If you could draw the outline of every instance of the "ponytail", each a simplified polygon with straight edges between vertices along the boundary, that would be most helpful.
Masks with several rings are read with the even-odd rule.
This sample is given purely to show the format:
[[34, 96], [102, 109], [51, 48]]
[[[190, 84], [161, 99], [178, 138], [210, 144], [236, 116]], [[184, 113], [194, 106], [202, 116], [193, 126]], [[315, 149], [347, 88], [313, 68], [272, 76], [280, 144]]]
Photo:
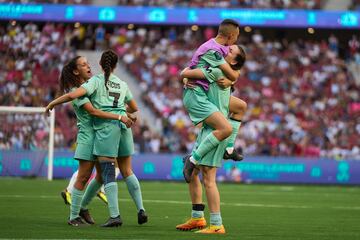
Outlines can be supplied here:
[[111, 50], [104, 51], [101, 57], [100, 64], [104, 72], [105, 82], [105, 86], [108, 91], [107, 81], [108, 82], [111, 72], [114, 70], [118, 61], [118, 57], [116, 53], [115, 52]]

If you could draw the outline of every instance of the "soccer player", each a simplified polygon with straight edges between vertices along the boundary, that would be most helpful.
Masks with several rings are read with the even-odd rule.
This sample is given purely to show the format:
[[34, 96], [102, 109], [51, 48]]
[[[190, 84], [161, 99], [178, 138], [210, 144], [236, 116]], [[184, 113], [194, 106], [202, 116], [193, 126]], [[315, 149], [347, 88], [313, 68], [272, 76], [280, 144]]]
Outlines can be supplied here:
[[[126, 118], [127, 112], [133, 113], [137, 111], [137, 105], [126, 83], [113, 74], [112, 74], [117, 64], [118, 56], [112, 50], [106, 50], [101, 57], [100, 64], [104, 73], [95, 76], [75, 90], [60, 97], [53, 101], [53, 106], [85, 96], [89, 96], [92, 103], [97, 108], [114, 113], [120, 114], [119, 119]], [[115, 180], [115, 162], [118, 156], [123, 157], [124, 152], [119, 145], [124, 143], [126, 152], [129, 152], [130, 144], [127, 138], [131, 138], [132, 145], [133, 144], [131, 131], [124, 131], [128, 126], [120, 124], [116, 121], [94, 118], [93, 125], [95, 132], [95, 136], [93, 153], [99, 161], [101, 175], [105, 188], [105, 193], [108, 200], [108, 205], [110, 217], [106, 223], [101, 226], [106, 227], [112, 227], [121, 226], [122, 222], [118, 205], [118, 191], [117, 184]], [[136, 203], [141, 202], [141, 208], [138, 213], [138, 219], [140, 215], [144, 218], [143, 223], [147, 221], [147, 217], [142, 206], [142, 201], [140, 185], [136, 177], [133, 173], [127, 172], [128, 174], [126, 181], [130, 193]], [[130, 167], [130, 157], [128, 161], [118, 161], [120, 170], [123, 174]], [[85, 205], [92, 199], [90, 197]], [[91, 186], [93, 181], [88, 185]]]
[[[212, 83], [211, 79], [193, 81], [195, 87], [185, 89], [183, 99], [184, 106], [187, 110], [192, 121], [196, 125], [202, 121], [214, 129], [212, 133], [208, 135], [195, 151], [191, 155], [184, 158], [184, 167], [183, 172], [186, 182], [190, 182], [193, 169], [199, 160], [208, 152], [217, 147], [218, 144], [230, 136], [230, 140], [224, 155], [224, 159], [232, 159], [240, 161], [243, 157], [234, 151], [234, 144], [241, 122], [240, 116], [236, 112], [242, 112], [244, 114], [246, 107], [246, 103], [239, 99], [232, 97], [233, 101], [230, 102], [231, 110], [235, 113], [229, 121], [209, 99], [207, 95], [207, 91], [210, 83]], [[235, 42], [239, 35], [239, 26], [237, 22], [233, 20], [227, 19], [220, 24], [217, 36], [200, 46], [193, 56], [190, 67], [219, 67], [229, 79], [233, 82], [239, 77], [239, 72], [232, 69], [229, 64], [225, 61], [224, 56], [229, 55], [233, 55], [232, 50], [227, 47]], [[242, 59], [235, 59], [236, 62]]]
[[[192, 202], [192, 207], [191, 218], [185, 223], [177, 225], [175, 229], [186, 231], [196, 229], [203, 229], [196, 232], [198, 233], [207, 234], [221, 234], [225, 233], [225, 229], [223, 225], [220, 210], [220, 195], [217, 188], [216, 181], [216, 176], [217, 168], [221, 166], [221, 162], [223, 158], [223, 153], [228, 143], [229, 139], [226, 139], [204, 155], [198, 162], [198, 167], [200, 171], [195, 167], [193, 175], [189, 184], [189, 190]], [[222, 71], [218, 68], [203, 68], [199, 69], [186, 70], [182, 73], [186, 77], [199, 79], [200, 78], [206, 78], [214, 82], [221, 80], [222, 81], [230, 83], [227, 88], [223, 89], [221, 88], [215, 83], [210, 84], [208, 92], [208, 96], [224, 116], [228, 116], [229, 112], [230, 96], [230, 92], [231, 81], [226, 79]], [[246, 59], [245, 52], [242, 47], [234, 45], [230, 47], [236, 56], [229, 55], [225, 58], [228, 63], [230, 63], [233, 69], [238, 70], [242, 67]], [[202, 173], [205, 190], [209, 208], [210, 210], [210, 224], [208, 228], [205, 228], [207, 223], [204, 217], [204, 210], [205, 206], [202, 202], [202, 189], [199, 174], [200, 172]], [[212, 128], [208, 125], [204, 124], [198, 137], [194, 149], [195, 150], [207, 137], [212, 132]], [[240, 59], [237, 61], [234, 59]]]
[[[94, 166], [96, 166], [97, 171], [100, 171], [100, 165], [96, 162], [92, 152], [95, 133], [93, 129], [93, 117], [112, 119], [116, 121], [120, 119], [121, 121], [130, 126], [132, 122], [131, 120], [118, 114], [115, 114], [99, 110], [93, 107], [88, 97], [83, 97], [78, 99], [74, 99], [72, 103], [77, 117], [78, 134], [77, 135], [77, 145], [74, 158], [79, 161], [79, 166], [78, 173], [72, 192], [70, 215], [68, 224], [74, 226], [78, 226], [86, 224], [83, 220], [84, 218], [89, 223], [93, 223], [93, 220], [89, 216], [87, 209], [80, 209], [81, 203], [84, 193], [84, 189], [92, 173]], [[85, 57], [77, 56], [64, 66], [61, 73], [60, 80], [60, 85], [62, 92], [69, 92], [79, 87], [91, 77], [91, 69]], [[55, 100], [47, 105], [46, 112], [48, 113], [51, 109], [57, 105]], [[102, 180], [100, 175], [96, 177], [96, 181], [99, 183], [97, 189], [99, 190]]]

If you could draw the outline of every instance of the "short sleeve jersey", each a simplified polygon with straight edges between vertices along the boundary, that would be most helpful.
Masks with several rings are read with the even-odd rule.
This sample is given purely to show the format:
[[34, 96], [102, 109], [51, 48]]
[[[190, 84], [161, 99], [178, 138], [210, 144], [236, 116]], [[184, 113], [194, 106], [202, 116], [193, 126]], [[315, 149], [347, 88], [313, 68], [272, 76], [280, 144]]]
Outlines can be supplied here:
[[[103, 111], [115, 113], [115, 114], [126, 115], [126, 108], [125, 104], [131, 100], [132, 100], [133, 96], [126, 82], [122, 81], [115, 75], [111, 74], [107, 83], [108, 90], [105, 86], [105, 78], [103, 73], [94, 76], [81, 86], [86, 90], [86, 91], [94, 107]], [[94, 126], [97, 127], [101, 124], [105, 122], [112, 121], [104, 119], [94, 118]]]
[[[218, 52], [213, 50], [210, 50], [200, 57], [198, 64], [196, 67], [197, 68], [206, 68], [210, 67], [214, 68], [218, 67], [226, 62], [223, 56]], [[207, 78], [207, 79], [210, 83], [215, 82], [211, 79]]]

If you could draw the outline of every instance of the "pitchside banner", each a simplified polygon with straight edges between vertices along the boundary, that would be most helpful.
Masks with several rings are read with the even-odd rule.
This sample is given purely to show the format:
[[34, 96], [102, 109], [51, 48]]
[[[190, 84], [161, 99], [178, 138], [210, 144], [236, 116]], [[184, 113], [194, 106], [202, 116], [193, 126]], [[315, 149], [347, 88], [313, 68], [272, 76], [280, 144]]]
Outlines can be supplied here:
[[[352, 160], [343, 160], [339, 161], [327, 159], [299, 158], [286, 157], [247, 157], [243, 162], [223, 161], [223, 167], [218, 170], [218, 181], [254, 182], [281, 183], [302, 183], [325, 184], [353, 184], [360, 185], [360, 161]], [[152, 180], [179, 180], [183, 181], [182, 170], [183, 165], [182, 160], [182, 156], [169, 154], [140, 154], [133, 157], [133, 165], [134, 171], [139, 179]], [[0, 176], [19, 176], [23, 177], [42, 176], [46, 177], [47, 169], [47, 152], [43, 151], [32, 151], [0, 150]], [[73, 159], [73, 152], [67, 151], [55, 151], [54, 158], [54, 178], [69, 178], [78, 167], [78, 162]]]
[[100, 23], [125, 24], [129, 23], [138, 24], [152, 24], [191, 25], [195, 24], [200, 25], [216, 25], [226, 18], [231, 18], [236, 20], [243, 26], [282, 27], [304, 27], [327, 28], [360, 28], [359, 24], [360, 12], [354, 11], [334, 11], [306, 10], [248, 9], [203, 8], [163, 7], [116, 6], [65, 5], [57, 4], [22, 4], [4, 3], [0, 5], [0, 20], [43, 21], [62, 22]]

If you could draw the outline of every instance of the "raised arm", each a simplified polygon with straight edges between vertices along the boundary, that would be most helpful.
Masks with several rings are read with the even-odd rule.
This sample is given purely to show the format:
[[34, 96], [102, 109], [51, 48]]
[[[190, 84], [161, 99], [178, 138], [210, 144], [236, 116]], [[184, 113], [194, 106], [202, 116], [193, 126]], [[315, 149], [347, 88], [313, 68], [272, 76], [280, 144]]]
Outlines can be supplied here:
[[89, 101], [82, 106], [90, 115], [100, 118], [107, 119], [118, 120], [122, 122], [129, 128], [133, 123], [133, 121], [125, 116], [114, 114], [109, 112], [105, 112], [101, 110], [94, 108], [92, 104]]
[[232, 69], [230, 65], [228, 63], [224, 63], [224, 64], [219, 65], [219, 67], [223, 72], [228, 79], [233, 82], [234, 82], [239, 78], [240, 74], [240, 72]]
[[51, 110], [56, 106], [64, 103], [69, 102], [75, 99], [85, 95], [87, 92], [84, 87], [80, 87], [75, 90], [69, 93], [63, 95], [50, 102], [46, 108], [45, 112], [48, 114], [50, 113], [50, 109]]

